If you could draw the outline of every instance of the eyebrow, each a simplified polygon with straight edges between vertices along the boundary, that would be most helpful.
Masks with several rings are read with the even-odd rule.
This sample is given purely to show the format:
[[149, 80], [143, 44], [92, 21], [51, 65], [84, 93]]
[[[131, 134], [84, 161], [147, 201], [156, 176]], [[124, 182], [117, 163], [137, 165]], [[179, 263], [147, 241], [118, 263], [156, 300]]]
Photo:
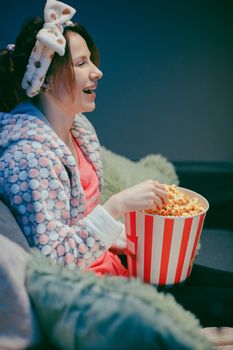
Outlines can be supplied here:
[[91, 58], [89, 57], [92, 55], [82, 55], [80, 56], [76, 56], [73, 61], [75, 61], [79, 59]]

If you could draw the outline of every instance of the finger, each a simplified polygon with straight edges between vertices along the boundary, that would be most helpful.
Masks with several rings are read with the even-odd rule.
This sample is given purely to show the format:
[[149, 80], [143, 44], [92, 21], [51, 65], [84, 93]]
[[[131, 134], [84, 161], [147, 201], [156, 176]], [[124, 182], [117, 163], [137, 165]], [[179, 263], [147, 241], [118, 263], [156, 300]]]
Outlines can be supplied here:
[[160, 189], [156, 188], [154, 192], [157, 196], [159, 196], [164, 203], [167, 203], [168, 199], [168, 192], [165, 190]]
[[165, 185], [166, 184], [163, 184], [158, 181], [154, 181], [154, 183], [155, 187], [159, 188], [163, 190], [166, 190]]
[[154, 201], [155, 207], [160, 208], [162, 207], [163, 203], [161, 199], [161, 198], [156, 195], [155, 196]]

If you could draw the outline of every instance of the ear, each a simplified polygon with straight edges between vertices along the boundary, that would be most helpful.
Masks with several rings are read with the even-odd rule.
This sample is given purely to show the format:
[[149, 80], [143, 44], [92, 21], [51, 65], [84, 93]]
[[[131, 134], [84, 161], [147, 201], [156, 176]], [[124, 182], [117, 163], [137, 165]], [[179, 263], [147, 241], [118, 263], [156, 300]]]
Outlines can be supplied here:
[[44, 82], [43, 83], [41, 88], [44, 93], [45, 91], [45, 93], [50, 91], [51, 89], [50, 82], [45, 78]]

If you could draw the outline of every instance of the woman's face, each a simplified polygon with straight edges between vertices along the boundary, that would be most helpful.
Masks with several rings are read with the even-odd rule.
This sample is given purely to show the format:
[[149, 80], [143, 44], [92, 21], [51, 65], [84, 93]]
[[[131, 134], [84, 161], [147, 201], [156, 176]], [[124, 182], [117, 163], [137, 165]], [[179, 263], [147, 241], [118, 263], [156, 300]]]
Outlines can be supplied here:
[[73, 100], [71, 95], [67, 91], [64, 86], [64, 84], [60, 84], [59, 88], [56, 94], [65, 109], [71, 113], [90, 112], [95, 109], [95, 102], [96, 94], [94, 90], [97, 88], [97, 83], [99, 79], [103, 76], [102, 72], [91, 62], [90, 57], [90, 52], [86, 43], [82, 36], [74, 32], [70, 32], [68, 36], [69, 38], [70, 50], [74, 68], [75, 79], [74, 100]]

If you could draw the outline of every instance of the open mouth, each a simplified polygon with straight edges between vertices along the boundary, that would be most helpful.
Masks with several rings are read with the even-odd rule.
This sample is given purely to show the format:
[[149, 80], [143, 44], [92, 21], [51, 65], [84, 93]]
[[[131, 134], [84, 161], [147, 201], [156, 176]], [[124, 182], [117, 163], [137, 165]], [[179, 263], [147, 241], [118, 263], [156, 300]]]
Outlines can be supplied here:
[[83, 89], [83, 92], [87, 94], [92, 94], [93, 92], [93, 90], [87, 89]]

